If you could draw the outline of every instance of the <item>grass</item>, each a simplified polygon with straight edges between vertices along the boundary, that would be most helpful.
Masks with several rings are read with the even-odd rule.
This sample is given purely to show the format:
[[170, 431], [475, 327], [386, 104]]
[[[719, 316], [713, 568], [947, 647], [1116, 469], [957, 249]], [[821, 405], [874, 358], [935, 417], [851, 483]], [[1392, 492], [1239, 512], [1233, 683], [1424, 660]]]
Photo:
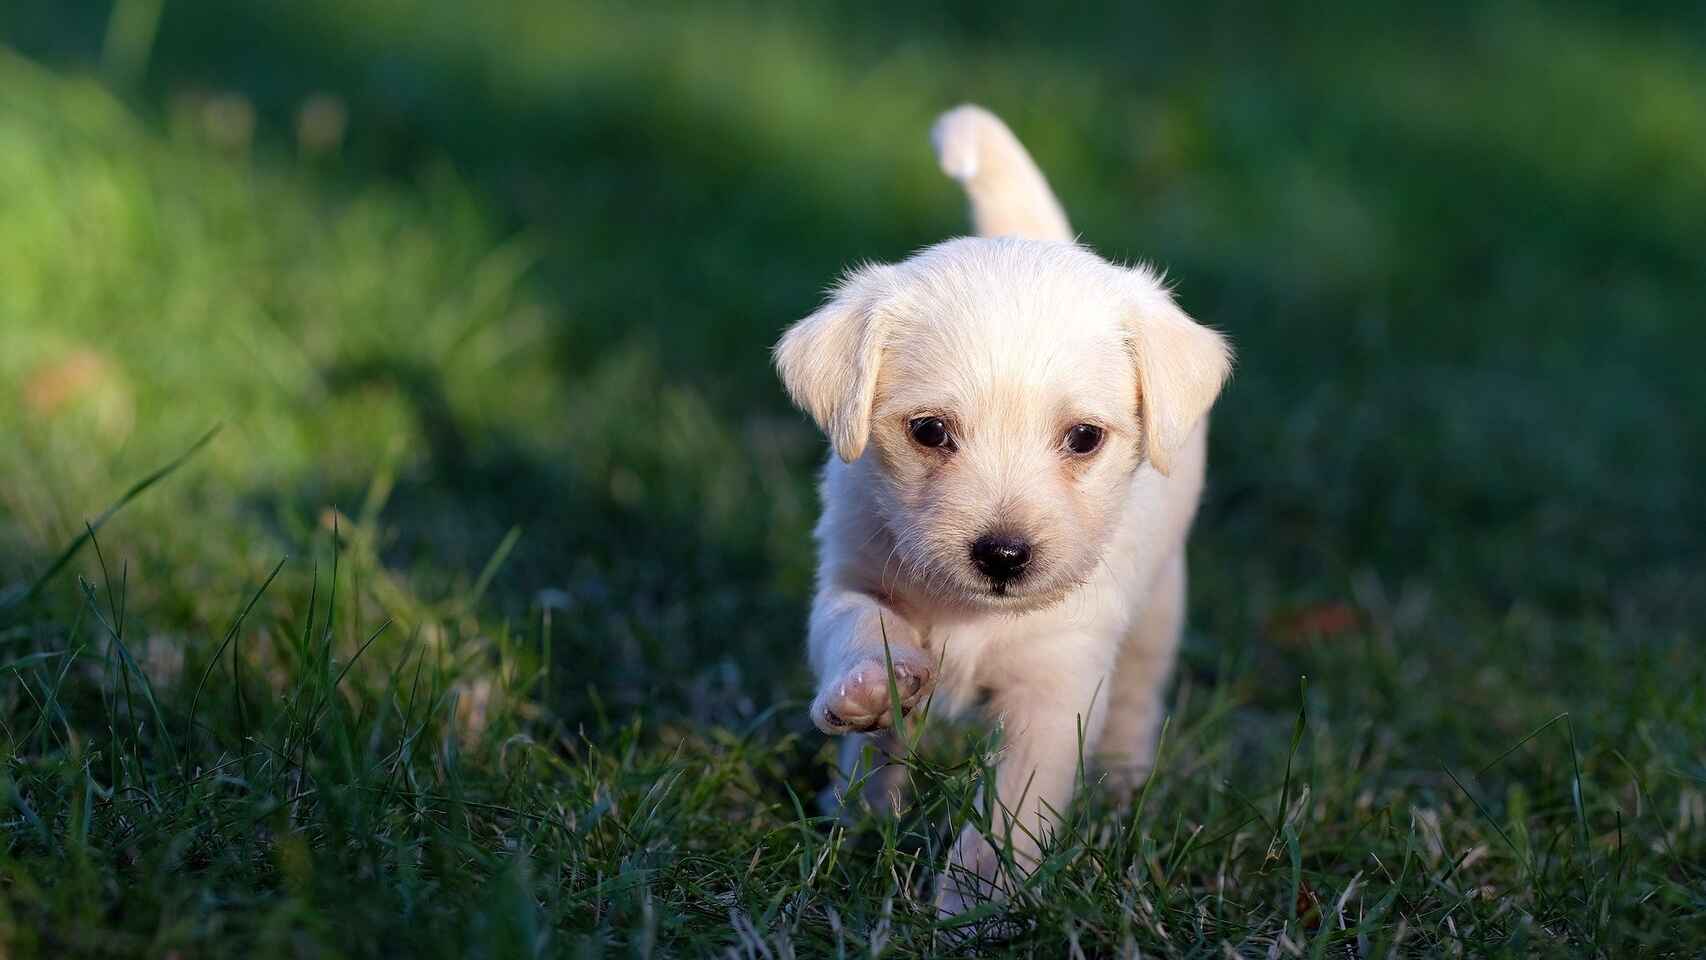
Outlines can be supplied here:
[[[1706, 950], [1706, 542], [1702, 277], [1705, 37], [1691, 8], [1346, 6], [1308, 17], [1224, 6], [1059, 16], [1017, 6], [500, 4], [244, 3], [20, 1], [0, 9], [0, 923], [7, 955], [909, 955], [1686, 956]], [[1193, 544], [1192, 616], [1159, 771], [1129, 810], [1092, 788], [1014, 906], [1009, 939], [966, 942], [932, 917], [927, 882], [972, 803], [991, 748], [978, 730], [932, 723], [915, 770], [919, 807], [901, 820], [835, 825], [815, 815], [832, 748], [805, 722], [802, 640], [819, 439], [780, 397], [764, 349], [846, 263], [895, 256], [964, 228], [959, 198], [932, 168], [922, 135], [936, 110], [973, 97], [1008, 115], [1050, 172], [1087, 240], [1105, 253], [1165, 264], [1189, 309], [1236, 339], [1240, 368], [1216, 415], [1209, 490]]]

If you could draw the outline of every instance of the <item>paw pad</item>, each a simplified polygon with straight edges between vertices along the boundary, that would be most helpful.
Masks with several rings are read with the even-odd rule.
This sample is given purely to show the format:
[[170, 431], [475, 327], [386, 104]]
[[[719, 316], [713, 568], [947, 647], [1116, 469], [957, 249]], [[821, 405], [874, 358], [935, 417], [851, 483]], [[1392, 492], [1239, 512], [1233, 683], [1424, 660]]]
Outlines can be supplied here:
[[[823, 685], [812, 707], [813, 722], [825, 733], [836, 734], [884, 729], [893, 724], [887, 668], [881, 659], [867, 658], [851, 666]], [[934, 679], [934, 670], [921, 654], [909, 656], [892, 655], [895, 683], [903, 715], [908, 714], [929, 691]]]

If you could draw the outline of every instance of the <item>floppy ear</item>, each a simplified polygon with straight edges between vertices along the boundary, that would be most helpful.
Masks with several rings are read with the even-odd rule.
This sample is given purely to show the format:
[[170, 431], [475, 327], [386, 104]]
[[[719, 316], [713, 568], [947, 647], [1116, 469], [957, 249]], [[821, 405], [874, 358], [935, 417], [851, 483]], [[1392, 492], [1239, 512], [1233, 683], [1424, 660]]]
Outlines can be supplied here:
[[871, 264], [848, 272], [824, 306], [791, 327], [774, 347], [774, 361], [792, 400], [819, 424], [843, 462], [858, 460], [867, 442], [878, 369], [886, 335], [886, 324], [880, 307], [889, 290], [895, 267]]
[[1173, 454], [1182, 447], [1215, 400], [1231, 369], [1232, 347], [1222, 335], [1195, 322], [1178, 307], [1167, 292], [1152, 282], [1139, 301], [1133, 316], [1132, 346], [1136, 357], [1146, 458], [1161, 474], [1169, 474]]

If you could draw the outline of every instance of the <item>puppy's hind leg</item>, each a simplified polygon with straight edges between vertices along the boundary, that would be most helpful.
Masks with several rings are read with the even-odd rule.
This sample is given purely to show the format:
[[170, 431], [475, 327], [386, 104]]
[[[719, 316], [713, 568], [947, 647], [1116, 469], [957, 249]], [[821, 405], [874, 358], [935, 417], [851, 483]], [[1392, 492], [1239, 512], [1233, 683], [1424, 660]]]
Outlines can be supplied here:
[[1100, 764], [1111, 788], [1118, 794], [1129, 794], [1147, 778], [1154, 764], [1166, 685], [1173, 668], [1185, 620], [1187, 574], [1183, 547], [1162, 566], [1139, 619], [1122, 645], [1116, 662], [1108, 715], [1100, 747]]
[[[872, 734], [844, 736], [839, 745], [838, 764], [834, 782], [820, 795], [820, 806], [826, 814], [852, 820], [861, 802], [872, 811], [881, 814], [898, 814], [906, 801], [908, 774], [904, 761], [905, 743], [893, 730], [883, 730]], [[856, 785], [858, 789], [857, 796], [851, 793]]]

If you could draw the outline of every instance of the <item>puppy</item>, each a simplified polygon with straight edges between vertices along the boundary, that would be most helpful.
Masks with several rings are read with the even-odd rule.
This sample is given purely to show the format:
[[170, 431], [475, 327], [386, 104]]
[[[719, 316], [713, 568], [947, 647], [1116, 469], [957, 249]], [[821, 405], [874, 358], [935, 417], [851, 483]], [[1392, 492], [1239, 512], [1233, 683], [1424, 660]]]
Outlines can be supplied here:
[[[821, 731], [850, 737], [841, 754], [848, 777], [870, 738], [890, 756], [902, 749], [893, 729], [888, 666], [891, 662], [903, 715], [933, 695], [933, 709], [956, 713], [981, 702], [1003, 733], [994, 783], [999, 835], [987, 838], [970, 826], [957, 838], [939, 900], [945, 914], [1007, 889], [997, 845], [1011, 836], [1013, 863], [1029, 868], [1071, 799], [1082, 743], [1110, 779], [1135, 784], [1152, 765], [1163, 694], [1181, 634], [1186, 592], [1185, 541], [1204, 481], [1206, 414], [1230, 371], [1231, 352], [1225, 339], [1185, 315], [1152, 271], [1109, 263], [1075, 243], [1061, 208], [1029, 155], [1001, 121], [980, 107], [963, 106], [940, 117], [932, 134], [941, 167], [967, 190], [978, 237], [948, 240], [894, 265], [866, 265], [850, 271], [821, 308], [789, 329], [775, 348], [775, 362], [791, 398], [821, 426], [834, 448], [823, 475], [818, 584], [809, 624], [809, 658], [820, 684], [810, 714]], [[897, 804], [904, 768], [891, 764], [866, 780], [865, 799], [878, 807]]]

